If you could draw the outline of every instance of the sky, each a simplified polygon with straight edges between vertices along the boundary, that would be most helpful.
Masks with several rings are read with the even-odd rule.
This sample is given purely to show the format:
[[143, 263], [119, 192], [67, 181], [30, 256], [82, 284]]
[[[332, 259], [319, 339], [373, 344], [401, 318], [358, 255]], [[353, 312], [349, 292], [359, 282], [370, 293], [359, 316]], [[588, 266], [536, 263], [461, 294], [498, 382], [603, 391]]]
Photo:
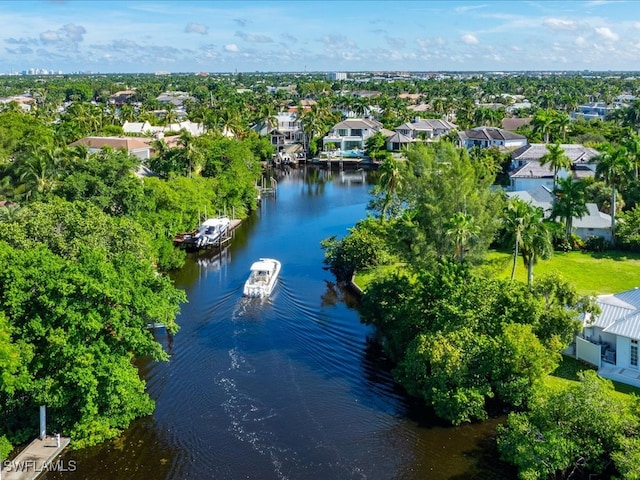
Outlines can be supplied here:
[[135, 73], [140, 72], [216, 72], [413, 71], [640, 70], [640, 0], [437, 1], [417, 0], [404, 1], [334, 0], [245, 1], [165, 0], [50, 0], [26, 1], [0, 0], [0, 74], [37, 68], [65, 72]]

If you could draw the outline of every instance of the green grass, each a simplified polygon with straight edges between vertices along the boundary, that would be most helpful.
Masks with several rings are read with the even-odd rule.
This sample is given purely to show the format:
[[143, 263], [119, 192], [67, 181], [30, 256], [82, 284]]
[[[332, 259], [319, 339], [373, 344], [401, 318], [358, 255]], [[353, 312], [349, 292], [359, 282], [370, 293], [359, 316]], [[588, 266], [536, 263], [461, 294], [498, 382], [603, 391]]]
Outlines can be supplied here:
[[[567, 387], [573, 383], [579, 381], [578, 377], [578, 373], [585, 370], [595, 370], [595, 367], [570, 357], [563, 356], [560, 364], [557, 369], [548, 376], [545, 380], [545, 384], [552, 389], [562, 389]], [[613, 383], [615, 394], [621, 398], [627, 398], [627, 395], [633, 393], [640, 396], [640, 389], [614, 381]]]
[[[548, 260], [541, 260], [534, 267], [534, 282], [536, 276], [548, 273], [557, 272], [573, 284], [579, 293], [585, 295], [596, 295], [621, 292], [636, 287], [640, 287], [640, 254], [612, 251], [603, 253], [584, 253], [580, 252], [556, 253]], [[492, 251], [487, 256], [485, 264], [479, 268], [488, 275], [495, 275], [501, 278], [509, 278], [511, 273], [512, 257], [511, 253]], [[520, 257], [516, 267], [516, 279], [525, 282], [527, 273]]]
[[382, 265], [374, 268], [361, 271], [357, 272], [355, 276], [355, 282], [360, 288], [365, 289], [367, 285], [375, 279], [385, 276], [392, 273], [402, 271], [405, 265], [404, 263], [398, 263], [390, 265]]

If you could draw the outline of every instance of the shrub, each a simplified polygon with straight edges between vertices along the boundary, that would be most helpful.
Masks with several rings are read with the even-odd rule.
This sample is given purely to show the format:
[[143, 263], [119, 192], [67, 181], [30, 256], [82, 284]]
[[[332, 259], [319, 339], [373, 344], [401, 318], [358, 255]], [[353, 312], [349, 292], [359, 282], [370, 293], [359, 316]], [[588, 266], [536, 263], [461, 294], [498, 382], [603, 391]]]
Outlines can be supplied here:
[[611, 245], [604, 237], [600, 236], [591, 236], [587, 238], [587, 239], [584, 245], [586, 251], [593, 252], [603, 252], [609, 249]]

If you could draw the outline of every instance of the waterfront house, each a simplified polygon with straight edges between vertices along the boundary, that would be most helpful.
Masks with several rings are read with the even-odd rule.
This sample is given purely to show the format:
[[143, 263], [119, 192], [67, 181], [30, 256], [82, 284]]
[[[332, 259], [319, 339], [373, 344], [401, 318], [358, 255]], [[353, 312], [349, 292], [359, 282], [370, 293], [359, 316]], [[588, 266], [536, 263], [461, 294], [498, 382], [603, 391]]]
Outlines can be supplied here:
[[299, 144], [305, 145], [306, 136], [303, 130], [302, 123], [297, 113], [288, 111], [286, 112], [279, 112], [271, 121], [262, 121], [252, 127], [252, 129], [261, 136], [269, 136], [272, 145], [279, 151], [283, 150], [290, 145]]
[[331, 144], [341, 151], [354, 150], [363, 150], [365, 146], [366, 140], [377, 132], [382, 131], [383, 125], [379, 122], [373, 119], [367, 118], [361, 119], [349, 118], [338, 123], [333, 126], [330, 131], [323, 139], [323, 149], [326, 150]]
[[430, 141], [437, 140], [442, 136], [446, 135], [452, 131], [457, 129], [456, 125], [445, 120], [437, 119], [423, 119], [417, 116], [413, 121], [401, 125], [395, 128], [395, 132], [414, 140]]
[[474, 147], [485, 148], [496, 147], [502, 149], [515, 149], [528, 145], [527, 138], [523, 135], [518, 134], [510, 131], [495, 127], [480, 126], [469, 130], [463, 131], [458, 133], [458, 142], [460, 146], [469, 149]]
[[640, 289], [634, 289], [614, 294], [597, 296], [597, 305], [601, 308], [601, 313], [597, 315], [585, 315], [582, 332], [575, 338], [575, 347], [572, 352], [577, 359], [587, 362], [597, 367], [600, 376], [631, 385], [640, 387], [639, 355], [638, 346], [640, 339]]

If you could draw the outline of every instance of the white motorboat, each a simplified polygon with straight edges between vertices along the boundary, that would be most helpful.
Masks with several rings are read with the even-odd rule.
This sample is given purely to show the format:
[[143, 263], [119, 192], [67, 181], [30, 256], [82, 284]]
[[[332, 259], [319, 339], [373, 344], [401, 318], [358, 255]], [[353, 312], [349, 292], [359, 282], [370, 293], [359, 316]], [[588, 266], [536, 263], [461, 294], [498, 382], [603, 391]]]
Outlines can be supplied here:
[[211, 218], [204, 221], [191, 235], [190, 239], [185, 239], [198, 248], [204, 247], [210, 245], [216, 244], [222, 236], [226, 234], [229, 228], [230, 222], [229, 218], [225, 217], [221, 217], [217, 218]]
[[244, 286], [243, 294], [248, 297], [267, 297], [271, 294], [276, 283], [281, 268], [281, 264], [278, 260], [267, 258], [262, 258], [252, 264], [250, 270], [250, 275]]

